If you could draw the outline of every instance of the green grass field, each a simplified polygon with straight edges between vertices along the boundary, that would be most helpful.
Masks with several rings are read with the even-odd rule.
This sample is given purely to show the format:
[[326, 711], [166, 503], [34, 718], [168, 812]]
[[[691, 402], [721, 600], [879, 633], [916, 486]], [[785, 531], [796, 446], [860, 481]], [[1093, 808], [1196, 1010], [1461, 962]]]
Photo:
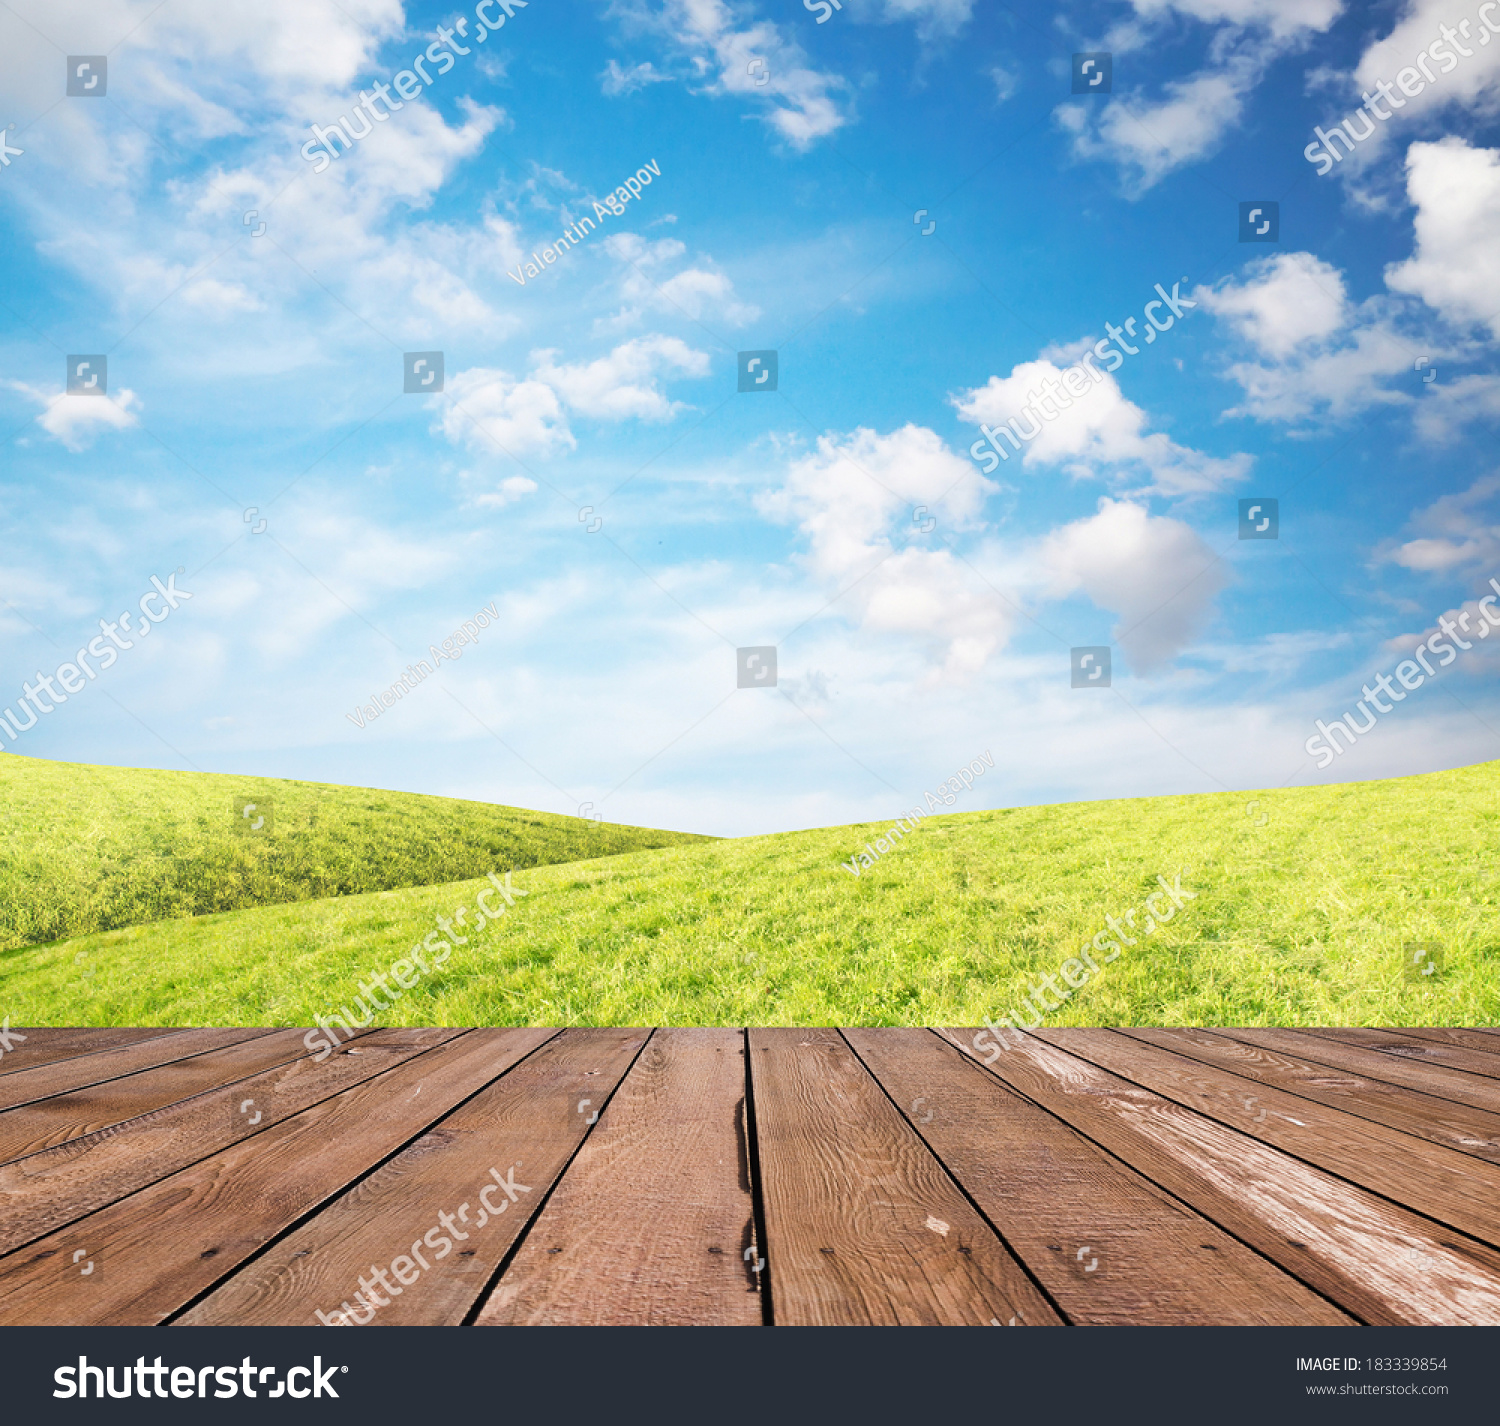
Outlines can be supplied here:
[[[578, 860], [704, 839], [481, 803], [304, 782], [67, 764], [8, 755], [0, 758], [0, 949], [34, 944], [80, 933], [273, 904], [449, 882], [499, 869]], [[238, 835], [234, 806], [247, 795], [264, 805], [269, 794], [273, 820], [266, 836]]]
[[[932, 817], [857, 880], [839, 866], [888, 824], [676, 845], [517, 871], [513, 883], [528, 893], [376, 1018], [383, 1024], [970, 1024], [998, 1016], [1105, 927], [1105, 917], [1142, 906], [1160, 874], [1195, 894], [1168, 923], [1127, 950], [1047, 1020], [1047, 1024], [1500, 1024], [1499, 762], [1421, 777], [1280, 792], [1127, 800]], [[0, 955], [0, 1008], [14, 1024], [302, 1025], [354, 1001], [359, 980], [387, 969], [489, 883], [463, 881], [226, 912], [76, 937]], [[1427, 978], [1406, 971], [1413, 945], [1437, 946], [1442, 964]]]

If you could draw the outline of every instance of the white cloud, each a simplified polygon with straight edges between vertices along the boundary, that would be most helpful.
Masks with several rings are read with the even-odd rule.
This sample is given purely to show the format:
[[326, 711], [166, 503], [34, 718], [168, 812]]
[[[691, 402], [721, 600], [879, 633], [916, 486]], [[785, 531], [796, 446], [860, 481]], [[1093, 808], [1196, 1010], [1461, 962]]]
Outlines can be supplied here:
[[980, 668], [1010, 632], [1012, 611], [949, 552], [913, 545], [897, 550], [892, 527], [910, 529], [913, 506], [925, 504], [944, 532], [973, 528], [979, 520], [985, 496], [995, 488], [969, 462], [953, 454], [933, 431], [910, 424], [886, 436], [864, 427], [844, 437], [822, 436], [814, 452], [791, 463], [784, 486], [756, 501], [763, 514], [773, 519], [796, 522], [809, 542], [808, 567], [831, 592], [848, 589], [846, 599], [859, 613], [861, 629], [914, 637], [929, 645], [942, 661], [942, 677], [964, 679]]
[[774, 23], [761, 20], [746, 28], [735, 29], [734, 16], [723, 0], [668, 0], [652, 26], [676, 48], [685, 52], [690, 64], [705, 83], [704, 92], [752, 97], [769, 106], [767, 121], [776, 133], [801, 151], [848, 123], [837, 98], [851, 89], [842, 77], [810, 68], [801, 47]]
[[[1389, 299], [1376, 296], [1357, 306], [1349, 302], [1342, 273], [1309, 253], [1295, 252], [1249, 263], [1244, 280], [1228, 277], [1212, 288], [1197, 288], [1192, 295], [1210, 313], [1225, 320], [1261, 359], [1231, 363], [1226, 374], [1244, 389], [1245, 400], [1224, 413], [1267, 421], [1300, 422], [1319, 417], [1341, 419], [1377, 404], [1409, 404], [1411, 395], [1381, 384], [1390, 377], [1412, 378], [1414, 340], [1397, 329], [1395, 308]], [[1434, 357], [1445, 349], [1426, 344], [1425, 350]]]
[[[986, 384], [950, 399], [962, 419], [976, 425], [1000, 426], [1013, 420], [1021, 434], [1039, 427], [1032, 441], [1022, 444], [1022, 467], [1060, 466], [1077, 479], [1107, 473], [1124, 476], [1141, 467], [1151, 475], [1154, 490], [1170, 495], [1220, 490], [1247, 474], [1251, 459], [1242, 453], [1223, 460], [1175, 443], [1163, 432], [1146, 432], [1147, 413], [1124, 397], [1113, 377], [1100, 370], [1100, 380], [1048, 420], [1025, 408], [1032, 396], [1055, 390], [1064, 372], [1046, 357], [1017, 365], [1009, 377], [992, 376]], [[996, 433], [1001, 446], [1014, 460], [1014, 444]]]
[[1174, 13], [1217, 27], [1209, 44], [1210, 67], [1167, 82], [1161, 99], [1149, 100], [1139, 92], [1114, 96], [1099, 109], [1088, 103], [1065, 103], [1054, 112], [1061, 126], [1074, 135], [1074, 153], [1081, 159], [1103, 159], [1119, 164], [1128, 194], [1137, 197], [1173, 171], [1211, 155], [1241, 121], [1248, 98], [1276, 58], [1303, 43], [1310, 34], [1326, 30], [1342, 12], [1341, 0], [1132, 0], [1136, 19], [1117, 26], [1104, 47], [1119, 52], [1142, 49], [1165, 30]]
[[1424, 384], [1422, 396], [1415, 410], [1415, 430], [1421, 438], [1443, 445], [1455, 440], [1468, 422], [1479, 420], [1500, 420], [1500, 376], [1473, 374], [1449, 380], [1436, 379], [1430, 384]]
[[1291, 252], [1255, 261], [1246, 266], [1247, 280], [1237, 284], [1230, 282], [1194, 294], [1206, 311], [1229, 321], [1239, 335], [1271, 357], [1283, 358], [1307, 342], [1331, 336], [1348, 322], [1349, 306], [1342, 273], [1308, 252]]
[[653, 84], [667, 81], [672, 77], [656, 70], [650, 61], [641, 62], [624, 69], [612, 58], [600, 76], [602, 93], [610, 97], [626, 95]]
[[1159, 670], [1199, 636], [1211, 615], [1214, 598], [1227, 581], [1227, 569], [1194, 530], [1176, 519], [1151, 516], [1143, 506], [1104, 497], [1096, 515], [1068, 524], [1044, 539], [1039, 560], [1050, 579], [1050, 594], [1061, 597], [1081, 589], [1097, 607], [1120, 615], [1113, 636], [1128, 656], [1134, 672], [1146, 674]]
[[1413, 513], [1411, 523], [1420, 533], [1417, 538], [1385, 548], [1379, 557], [1413, 571], [1439, 573], [1468, 569], [1485, 574], [1500, 574], [1500, 472], [1477, 479], [1465, 491], [1444, 495], [1428, 506]]
[[499, 509], [518, 501], [526, 495], [535, 492], [538, 487], [536, 482], [524, 476], [510, 476], [503, 480], [495, 490], [482, 493], [475, 498], [473, 503], [478, 507]]
[[[1493, 113], [1500, 101], [1500, 45], [1486, 43], [1494, 36], [1484, 34], [1483, 21], [1471, 20], [1468, 42], [1459, 35], [1458, 41], [1472, 52], [1467, 58], [1455, 52], [1448, 57], [1458, 62], [1450, 68], [1427, 58], [1427, 67], [1434, 72], [1434, 83], [1425, 86], [1415, 97], [1397, 93], [1403, 104], [1388, 124], [1376, 126], [1382, 132], [1390, 132], [1392, 125], [1454, 102], [1484, 113]], [[1372, 93], [1379, 81], [1393, 82], [1400, 69], [1413, 66], [1416, 58], [1440, 39], [1440, 25], [1452, 27], [1469, 18], [1452, 0], [1409, 0], [1406, 9], [1389, 34], [1367, 46], [1352, 75], [1351, 89]], [[1448, 52], [1448, 45], [1440, 46], [1440, 55]]]
[[1171, 11], [1208, 23], [1223, 23], [1264, 28], [1277, 38], [1289, 37], [1308, 30], [1325, 31], [1342, 12], [1342, 0], [1132, 0], [1134, 11], [1144, 19], [1162, 19]]
[[1406, 164], [1408, 194], [1417, 211], [1414, 223], [1416, 246], [1413, 256], [1386, 269], [1386, 284], [1391, 290], [1413, 294], [1456, 324], [1487, 323], [1492, 334], [1500, 339], [1500, 245], [1500, 151], [1472, 148], [1460, 138], [1450, 137], [1435, 143], [1413, 143], [1408, 150]]
[[545, 382], [530, 379], [517, 381], [504, 371], [472, 367], [446, 381], [439, 428], [451, 442], [474, 450], [518, 456], [533, 454], [548, 455], [577, 447], [556, 392]]
[[697, 351], [678, 338], [656, 335], [628, 341], [594, 362], [566, 365], [554, 363], [555, 351], [533, 352], [532, 380], [546, 382], [572, 410], [589, 417], [612, 420], [635, 418], [652, 421], [666, 420], [683, 408], [683, 403], [668, 401], [656, 384], [662, 373], [677, 372], [692, 376], [707, 376], [710, 364], [707, 353]]
[[760, 308], [737, 299], [731, 279], [713, 268], [693, 264], [668, 275], [661, 270], [676, 262], [686, 254], [686, 246], [678, 239], [664, 238], [651, 243], [632, 231], [613, 234], [604, 243], [607, 253], [627, 267], [621, 278], [621, 297], [625, 305], [603, 324], [620, 328], [640, 320], [648, 310], [687, 316], [696, 321], [708, 318], [738, 327], [760, 316]]
[[89, 448], [100, 433], [109, 430], [128, 430], [140, 424], [135, 412], [143, 405], [133, 391], [123, 388], [108, 396], [86, 395], [68, 395], [64, 392], [48, 392], [20, 381], [8, 380], [3, 383], [45, 408], [35, 420], [45, 431], [71, 452], [77, 453]]

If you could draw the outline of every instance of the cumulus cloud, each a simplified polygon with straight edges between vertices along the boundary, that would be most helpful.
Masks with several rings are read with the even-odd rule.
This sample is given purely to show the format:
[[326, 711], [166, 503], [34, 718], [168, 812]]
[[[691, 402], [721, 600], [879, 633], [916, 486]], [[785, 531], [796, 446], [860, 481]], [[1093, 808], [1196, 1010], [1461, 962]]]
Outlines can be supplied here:
[[911, 545], [898, 550], [893, 535], [895, 527], [910, 528], [913, 506], [925, 504], [945, 532], [974, 528], [987, 495], [996, 488], [969, 462], [951, 452], [933, 431], [910, 424], [887, 435], [862, 427], [846, 436], [821, 436], [814, 452], [791, 463], [784, 487], [759, 498], [758, 507], [771, 519], [796, 522], [809, 544], [807, 567], [833, 592], [845, 590], [864, 630], [910, 636], [926, 644], [941, 663], [941, 677], [962, 679], [976, 671], [1009, 636], [1012, 612], [949, 552]]
[[1349, 301], [1342, 273], [1309, 253], [1298, 251], [1248, 263], [1243, 278], [1228, 277], [1211, 288], [1196, 289], [1192, 296], [1212, 315], [1223, 319], [1255, 352], [1257, 359], [1230, 363], [1225, 374], [1243, 388], [1244, 400], [1224, 414], [1293, 423], [1319, 418], [1342, 419], [1377, 404], [1406, 404], [1412, 400], [1408, 392], [1382, 384], [1398, 376], [1411, 383], [1414, 340], [1436, 357], [1448, 348], [1404, 333], [1397, 324], [1397, 310], [1388, 297], [1376, 296], [1357, 306]]
[[540, 380], [515, 380], [507, 372], [486, 368], [470, 368], [447, 380], [438, 429], [453, 443], [474, 450], [503, 453], [518, 457], [532, 454], [549, 455], [576, 447], [558, 396], [551, 386]]
[[686, 254], [686, 245], [677, 239], [665, 238], [650, 242], [633, 232], [612, 233], [604, 245], [609, 255], [626, 266], [619, 287], [624, 305], [605, 325], [623, 327], [638, 321], [649, 311], [685, 315], [693, 320], [712, 319], [736, 326], [744, 325], [760, 315], [759, 307], [739, 301], [731, 280], [712, 266], [691, 264], [671, 270]]
[[568, 411], [593, 419], [664, 421], [683, 409], [683, 403], [668, 400], [657, 384], [670, 374], [706, 376], [710, 358], [679, 339], [658, 334], [627, 341], [593, 362], [560, 363], [556, 349], [532, 352], [530, 373], [517, 380], [505, 371], [472, 367], [447, 380], [444, 398], [432, 398], [442, 409], [438, 428], [452, 443], [471, 449], [504, 452], [513, 456], [552, 455], [577, 448], [568, 423]]
[[1247, 264], [1245, 281], [1228, 283], [1194, 294], [1207, 312], [1226, 319], [1237, 333], [1267, 355], [1283, 359], [1305, 343], [1330, 337], [1349, 321], [1349, 304], [1342, 272], [1305, 251], [1277, 255]]
[[1128, 195], [1139, 196], [1173, 171], [1210, 156], [1241, 121], [1248, 98], [1275, 60], [1331, 25], [1343, 10], [1339, 0], [1158, 0], [1133, 0], [1134, 19], [1116, 29], [1104, 47], [1120, 52], [1143, 47], [1177, 14], [1217, 27], [1209, 46], [1210, 64], [1202, 70], [1168, 82], [1161, 98], [1151, 100], [1139, 91], [1115, 96], [1101, 107], [1069, 101], [1054, 111], [1059, 124], [1073, 135], [1074, 155], [1083, 160], [1102, 159], [1119, 165]]
[[[1120, 477], [1149, 473], [1152, 489], [1171, 495], [1219, 490], [1245, 476], [1251, 460], [1244, 454], [1222, 459], [1176, 444], [1164, 432], [1147, 432], [1147, 413], [1124, 397], [1113, 377], [1100, 370], [1101, 379], [1077, 398], [1060, 397], [1070, 403], [1048, 420], [1026, 407], [1034, 395], [1055, 390], [1064, 372], [1046, 356], [1015, 366], [1008, 377], [992, 376], [985, 385], [949, 398], [962, 419], [976, 425], [1001, 426], [1013, 420], [1021, 436], [1037, 427], [1033, 440], [1021, 445], [1023, 469], [1058, 465], [1077, 479], [1105, 474]], [[1013, 443], [997, 434], [997, 441], [1014, 460]]]
[[694, 349], [678, 338], [658, 335], [629, 341], [593, 362], [569, 365], [555, 363], [556, 351], [533, 352], [533, 378], [547, 383], [572, 410], [589, 417], [614, 420], [633, 418], [651, 421], [666, 420], [683, 408], [683, 403], [669, 401], [655, 384], [659, 375], [670, 371], [692, 376], [707, 376], [710, 364], [708, 354]]
[[1385, 279], [1390, 290], [1411, 293], [1457, 325], [1486, 324], [1493, 337], [1500, 338], [1500, 303], [1495, 299], [1500, 287], [1500, 247], [1495, 238], [1500, 229], [1500, 150], [1472, 148], [1461, 138], [1449, 137], [1435, 143], [1413, 143], [1407, 151], [1406, 166], [1408, 195], [1417, 210], [1414, 223], [1416, 246], [1412, 257], [1386, 268]]
[[1414, 571], [1444, 574], [1455, 571], [1470, 570], [1485, 574], [1500, 573], [1500, 471], [1475, 480], [1465, 491], [1447, 494], [1412, 515], [1411, 525], [1420, 533], [1413, 539], [1386, 547], [1379, 558]]
[[62, 391], [49, 392], [20, 381], [8, 380], [3, 383], [44, 408], [35, 420], [39, 426], [71, 452], [77, 453], [89, 448], [104, 431], [130, 429], [140, 424], [136, 412], [143, 405], [134, 392], [124, 388], [107, 396], [87, 395], [68, 395]]
[[1081, 591], [1099, 608], [1120, 615], [1113, 635], [1137, 673], [1156, 673], [1200, 635], [1213, 612], [1213, 600], [1228, 580], [1225, 567], [1193, 529], [1177, 519], [1153, 516], [1141, 505], [1104, 497], [1096, 515], [1066, 525], [1043, 540], [1039, 558], [1054, 598]]

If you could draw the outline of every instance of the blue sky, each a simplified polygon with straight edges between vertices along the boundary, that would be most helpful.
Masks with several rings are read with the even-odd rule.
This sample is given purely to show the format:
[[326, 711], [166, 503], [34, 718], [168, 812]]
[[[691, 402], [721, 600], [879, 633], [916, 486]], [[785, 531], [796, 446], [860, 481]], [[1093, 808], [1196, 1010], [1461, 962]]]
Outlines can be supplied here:
[[[1477, 603], [1499, 572], [1500, 54], [1474, 4], [1195, 0], [1005, 9], [959, 0], [848, 0], [824, 20], [803, 4], [530, 2], [478, 42], [474, 11], [394, 4], [18, 3], [0, 12], [7, 160], [0, 170], [0, 438], [2, 709], [170, 575], [192, 596], [4, 747], [32, 757], [401, 788], [734, 835], [893, 816], [988, 749], [997, 763], [963, 807], [1285, 786], [1424, 771], [1500, 757], [1499, 638], [1463, 652], [1326, 769], [1305, 743], [1446, 618], [1486, 628]], [[335, 161], [309, 162], [302, 147], [422, 56], [429, 78]], [[1303, 151], [1425, 51], [1424, 70], [1331, 168]], [[499, 618], [376, 719], [350, 717], [489, 604]], [[1094, 349], [1086, 394], [1031, 421], [1027, 402]], [[776, 645], [777, 688], [736, 688], [736, 648]], [[403, 353], [442, 351], [444, 391], [404, 394]], [[1070, 649], [1110, 646], [1111, 687], [1072, 688]], [[777, 390], [738, 393], [737, 352], [777, 351]], [[106, 395], [66, 393], [70, 355], [108, 356]], [[1139, 339], [1157, 285], [1194, 303], [1148, 345]], [[1239, 539], [1240, 500], [1279, 501], [1277, 539]], [[1111, 54], [1110, 92], [1073, 95], [1073, 55]], [[103, 94], [66, 95], [69, 56], [108, 56]], [[584, 215], [597, 226], [522, 284], [509, 277]], [[1279, 204], [1278, 242], [1240, 241], [1240, 204]], [[981, 426], [1016, 420], [1042, 434], [976, 460]], [[1098, 349], [1130, 318], [1139, 350], [1109, 367]], [[612, 213], [604, 200], [645, 167], [653, 180]]]

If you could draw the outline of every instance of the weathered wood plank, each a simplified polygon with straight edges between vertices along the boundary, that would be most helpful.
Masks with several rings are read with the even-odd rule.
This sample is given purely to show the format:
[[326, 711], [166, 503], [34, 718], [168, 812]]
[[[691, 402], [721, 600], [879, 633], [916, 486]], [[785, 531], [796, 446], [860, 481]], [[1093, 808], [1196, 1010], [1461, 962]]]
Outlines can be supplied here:
[[170, 1028], [87, 1028], [19, 1027], [11, 1034], [25, 1036], [24, 1043], [16, 1043], [0, 1060], [0, 1083], [8, 1076], [81, 1056], [104, 1054], [112, 1049], [148, 1041], [183, 1035], [186, 1031]]
[[[159, 1324], [265, 1245], [267, 1241], [419, 1135], [554, 1032], [530, 1030], [457, 1032], [445, 1043], [236, 1141], [207, 1159], [175, 1173], [0, 1260], [0, 1323]], [[80, 1249], [96, 1270], [84, 1278], [72, 1264]], [[313, 1320], [310, 1307], [299, 1320]]]
[[986, 1221], [978, 1214], [835, 1030], [750, 1030], [753, 1100], [766, 1221], [766, 1261], [774, 1318], [778, 1324], [925, 1325], [1056, 1324], [1062, 1319]]
[[394, 1029], [377, 1031], [342, 1047], [321, 1064], [310, 1056], [73, 1141], [0, 1166], [0, 1252], [9, 1252], [256, 1132], [262, 1130], [461, 1033], [448, 1030]]
[[1136, 1083], [1394, 1201], [1419, 1206], [1422, 1212], [1492, 1246], [1500, 1246], [1500, 1168], [1319, 1104], [1109, 1030], [1075, 1029], [1064, 1032], [1039, 1030], [1036, 1035]]
[[1248, 1029], [1215, 1029], [1215, 1034], [1281, 1052], [1311, 1064], [1318, 1064], [1364, 1077], [1379, 1086], [1399, 1086], [1455, 1104], [1482, 1110], [1490, 1114], [1500, 1114], [1500, 1083], [1454, 1069], [1317, 1036], [1298, 1030]]
[[[744, 1035], [735, 1029], [657, 1029], [615, 1094], [478, 1315], [477, 1325], [759, 1325], [762, 1319], [745, 1112]], [[578, 1108], [600, 1109], [602, 1097]]]
[[[555, 1037], [233, 1277], [180, 1319], [186, 1325], [317, 1324], [320, 1311], [337, 1326], [336, 1314], [346, 1310], [377, 1325], [450, 1325], [462, 1322], [591, 1126], [577, 1106], [585, 1098], [602, 1102], [611, 1093], [650, 1034], [646, 1030], [574, 1029]], [[386, 1272], [387, 1289], [374, 1274]], [[404, 1286], [399, 1274], [416, 1274]]]
[[1410, 1062], [1437, 1065], [1488, 1079], [1500, 1078], [1500, 1070], [1494, 1056], [1464, 1047], [1414, 1038], [1405, 1029], [1341, 1028], [1337, 1029], [1307, 1028], [1301, 1032], [1338, 1043], [1377, 1050], [1391, 1057]]
[[[1500, 1324], [1500, 1252], [1271, 1147], [1248, 1132], [1233, 1129], [1032, 1035], [1009, 1035], [1009, 1047], [995, 1057], [989, 1071], [1360, 1319], [1380, 1325]], [[979, 1061], [972, 1029], [944, 1031], [965, 1054]]]
[[[1500, 1164], [1500, 1116], [1417, 1091], [1304, 1060], [1259, 1041], [1244, 1041], [1209, 1031], [1193, 1029], [1145, 1029], [1123, 1030], [1119, 1033], [1197, 1061], [1395, 1130], [1495, 1164]], [[1247, 1095], [1258, 1102], [1258, 1090]]]
[[193, 1054], [132, 1072], [134, 1052], [155, 1046], [132, 1047], [116, 1065], [120, 1076], [0, 1113], [0, 1164], [124, 1122], [258, 1072], [306, 1056], [302, 1030], [243, 1032], [202, 1032], [219, 1038], [219, 1048], [208, 1038], [196, 1042]]
[[999, 1083], [927, 1029], [850, 1030], [843, 1033], [904, 1114], [1075, 1325], [1350, 1324], [1354, 1319], [1056, 1118]]

